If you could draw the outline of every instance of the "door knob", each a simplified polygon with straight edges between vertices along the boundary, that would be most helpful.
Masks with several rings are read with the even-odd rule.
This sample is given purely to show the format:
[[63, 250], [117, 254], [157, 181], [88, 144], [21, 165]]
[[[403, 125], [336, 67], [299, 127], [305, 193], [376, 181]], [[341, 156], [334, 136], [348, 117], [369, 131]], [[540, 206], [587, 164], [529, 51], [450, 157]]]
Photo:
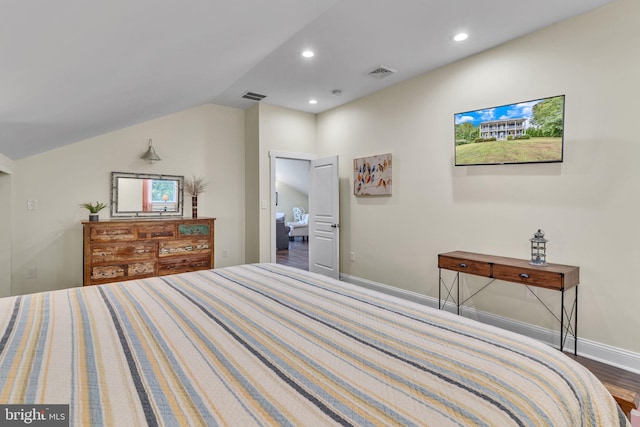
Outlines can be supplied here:
[[338, 224], [333, 224], [332, 223], [331, 228], [338, 228], [341, 226]]

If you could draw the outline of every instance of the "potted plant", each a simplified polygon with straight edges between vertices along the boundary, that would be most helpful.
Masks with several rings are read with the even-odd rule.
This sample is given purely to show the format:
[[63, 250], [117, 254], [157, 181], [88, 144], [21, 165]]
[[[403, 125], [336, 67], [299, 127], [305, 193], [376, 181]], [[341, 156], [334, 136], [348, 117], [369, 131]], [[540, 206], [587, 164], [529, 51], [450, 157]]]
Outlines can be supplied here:
[[204, 191], [208, 183], [201, 177], [192, 176], [191, 178], [186, 178], [184, 182], [184, 189], [192, 198], [192, 218], [197, 218], [197, 201], [198, 195]]
[[107, 206], [107, 205], [101, 202], [96, 201], [95, 204], [91, 202], [89, 202], [81, 203], [80, 206], [85, 208], [90, 211], [89, 217], [89, 221], [98, 221], [99, 217], [98, 213]]

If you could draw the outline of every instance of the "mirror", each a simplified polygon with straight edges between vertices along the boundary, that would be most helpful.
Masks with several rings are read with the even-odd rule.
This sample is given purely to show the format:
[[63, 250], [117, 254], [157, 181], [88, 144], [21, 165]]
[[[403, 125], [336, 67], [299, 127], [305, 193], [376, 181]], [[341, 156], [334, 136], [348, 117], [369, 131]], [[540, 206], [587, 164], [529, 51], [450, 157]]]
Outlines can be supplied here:
[[183, 216], [183, 188], [184, 176], [146, 174], [117, 172], [111, 172], [111, 217], [150, 217]]

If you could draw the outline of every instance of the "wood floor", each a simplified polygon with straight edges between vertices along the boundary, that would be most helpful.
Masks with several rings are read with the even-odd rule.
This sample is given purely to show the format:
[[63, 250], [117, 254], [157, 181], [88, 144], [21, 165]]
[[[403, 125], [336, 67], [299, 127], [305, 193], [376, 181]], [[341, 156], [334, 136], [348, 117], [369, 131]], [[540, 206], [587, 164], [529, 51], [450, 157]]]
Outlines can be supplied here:
[[593, 373], [609, 390], [628, 417], [631, 409], [637, 408], [640, 403], [640, 375], [612, 366], [583, 357], [565, 353], [568, 356], [579, 362]]
[[293, 241], [289, 241], [289, 249], [278, 250], [277, 253], [276, 263], [286, 265], [308, 271], [309, 269], [308, 240], [302, 240], [302, 237], [296, 237]]

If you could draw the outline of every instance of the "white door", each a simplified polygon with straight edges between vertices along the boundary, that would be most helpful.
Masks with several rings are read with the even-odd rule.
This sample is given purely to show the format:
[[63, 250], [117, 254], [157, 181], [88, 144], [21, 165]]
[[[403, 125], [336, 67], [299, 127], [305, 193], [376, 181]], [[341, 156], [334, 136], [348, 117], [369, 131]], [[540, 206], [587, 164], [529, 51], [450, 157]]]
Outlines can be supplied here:
[[330, 158], [311, 160], [309, 188], [309, 271], [322, 274], [337, 279], [339, 278], [339, 189], [338, 166], [338, 155]]

